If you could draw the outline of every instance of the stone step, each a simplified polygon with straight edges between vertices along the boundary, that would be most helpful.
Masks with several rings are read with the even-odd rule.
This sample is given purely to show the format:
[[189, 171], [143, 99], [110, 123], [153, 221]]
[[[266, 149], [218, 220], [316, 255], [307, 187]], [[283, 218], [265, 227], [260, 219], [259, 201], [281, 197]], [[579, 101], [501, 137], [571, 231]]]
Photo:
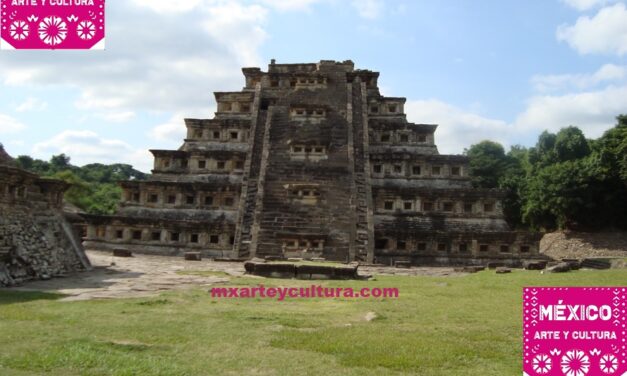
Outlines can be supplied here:
[[609, 259], [597, 259], [587, 258], [582, 260], [581, 265], [582, 268], [597, 269], [610, 269], [611, 267], [611, 260]]

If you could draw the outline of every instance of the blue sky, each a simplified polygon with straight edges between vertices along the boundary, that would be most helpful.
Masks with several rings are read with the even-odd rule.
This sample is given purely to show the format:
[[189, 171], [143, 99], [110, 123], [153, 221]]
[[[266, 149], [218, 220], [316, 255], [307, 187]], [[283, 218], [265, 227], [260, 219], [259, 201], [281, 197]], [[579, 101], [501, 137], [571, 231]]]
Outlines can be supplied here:
[[441, 153], [461, 153], [465, 147], [484, 139], [493, 139], [507, 146], [514, 144], [533, 145], [539, 133], [546, 129], [553, 131], [572, 124], [581, 127], [588, 137], [597, 137], [613, 125], [616, 114], [627, 113], [627, 8], [623, 0], [538, 0], [516, 1], [494, 0], [465, 1], [367, 0], [247, 0], [131, 0], [107, 2], [107, 46], [105, 51], [0, 51], [0, 140], [11, 155], [29, 154], [44, 159], [64, 151], [75, 164], [124, 162], [146, 171], [151, 168], [150, 148], [178, 148], [184, 136], [183, 117], [211, 117], [215, 107], [212, 91], [234, 91], [242, 88], [241, 66], [266, 66], [272, 57], [280, 63], [316, 62], [322, 59], [353, 60], [358, 68], [381, 71], [380, 85], [384, 95], [407, 97], [406, 111], [410, 121], [441, 124], [435, 136]]

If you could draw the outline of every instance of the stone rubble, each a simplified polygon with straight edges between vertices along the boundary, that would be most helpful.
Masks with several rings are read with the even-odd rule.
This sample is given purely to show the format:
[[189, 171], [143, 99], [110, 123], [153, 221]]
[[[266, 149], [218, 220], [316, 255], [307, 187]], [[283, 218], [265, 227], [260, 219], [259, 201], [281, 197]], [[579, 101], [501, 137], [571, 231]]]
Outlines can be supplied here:
[[90, 269], [90, 263], [85, 255], [76, 231], [65, 217], [61, 209], [63, 193], [69, 187], [65, 182], [49, 179], [43, 179], [33, 174], [17, 168], [0, 145], [0, 155], [4, 154], [4, 158], [0, 158], [0, 286], [15, 286], [34, 279], [48, 280], [53, 277], [63, 276], [72, 272]]

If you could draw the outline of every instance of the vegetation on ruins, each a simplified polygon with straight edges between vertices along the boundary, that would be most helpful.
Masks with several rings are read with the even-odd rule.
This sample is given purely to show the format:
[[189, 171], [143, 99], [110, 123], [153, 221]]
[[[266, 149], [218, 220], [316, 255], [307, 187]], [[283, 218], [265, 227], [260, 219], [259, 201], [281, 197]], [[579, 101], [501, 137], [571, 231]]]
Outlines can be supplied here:
[[51, 157], [49, 162], [23, 155], [16, 158], [17, 165], [22, 168], [45, 177], [57, 178], [73, 185], [65, 194], [65, 200], [88, 213], [97, 214], [113, 214], [116, 210], [122, 191], [116, 182], [122, 180], [145, 180], [148, 175], [134, 169], [131, 165], [123, 164], [115, 164], [107, 165], [96, 163], [80, 167], [70, 164], [70, 157], [62, 153]]
[[472, 146], [464, 152], [471, 158], [470, 165], [474, 185], [478, 187], [507, 189], [508, 195], [503, 202], [507, 218], [513, 225], [550, 230], [558, 228], [582, 229], [627, 228], [627, 123], [627, 115], [617, 116], [617, 125], [595, 141], [586, 139], [579, 128], [571, 126], [562, 129], [556, 134], [545, 131], [539, 137], [535, 147], [528, 148], [513, 146], [507, 154], [499, 143], [484, 141]]
[[[284, 301], [273, 299], [212, 299], [206, 288], [168, 292], [152, 298], [104, 299], [71, 302], [57, 300], [63, 296], [43, 292], [0, 291], [0, 374], [5, 375], [315, 375], [519, 375], [522, 357], [521, 334], [521, 290], [523, 286], [614, 286], [627, 284], [627, 274], [621, 269], [600, 271], [589, 270], [558, 274], [518, 270], [506, 275], [487, 271], [456, 277], [406, 276], [377, 276], [375, 281], [320, 281], [320, 285], [328, 287], [377, 288], [399, 288], [399, 299], [292, 299]], [[226, 286], [309, 287], [312, 281], [242, 277], [232, 277]]]

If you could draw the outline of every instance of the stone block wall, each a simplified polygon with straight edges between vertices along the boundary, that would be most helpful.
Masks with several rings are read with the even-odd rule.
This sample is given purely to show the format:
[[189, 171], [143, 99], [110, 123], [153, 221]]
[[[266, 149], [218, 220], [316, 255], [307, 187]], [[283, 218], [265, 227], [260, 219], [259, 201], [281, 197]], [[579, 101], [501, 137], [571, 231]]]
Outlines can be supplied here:
[[72, 272], [89, 269], [89, 262], [83, 253], [82, 248], [71, 224], [63, 217], [62, 213], [53, 210], [41, 211], [34, 211], [29, 208], [21, 206], [10, 206], [0, 203], [0, 286], [12, 286], [32, 279], [46, 279]]

